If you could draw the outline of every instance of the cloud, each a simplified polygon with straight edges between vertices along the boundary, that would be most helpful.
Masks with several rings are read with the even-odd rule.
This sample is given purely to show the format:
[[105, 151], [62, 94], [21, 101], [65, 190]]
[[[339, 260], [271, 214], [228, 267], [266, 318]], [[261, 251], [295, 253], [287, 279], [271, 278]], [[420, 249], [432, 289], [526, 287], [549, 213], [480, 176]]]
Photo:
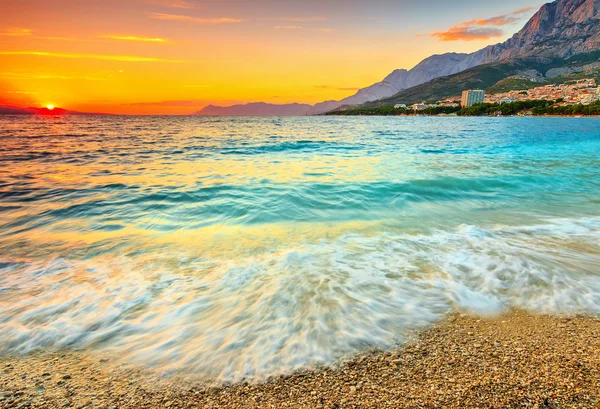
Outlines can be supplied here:
[[102, 38], [114, 40], [127, 41], [146, 42], [161, 43], [165, 43], [169, 42], [169, 40], [162, 38], [142, 37], [138, 36], [124, 35], [103, 35], [98, 37]]
[[520, 8], [512, 12], [513, 15], [526, 13], [531, 11], [535, 9], [536, 8], [532, 6], [528, 6], [526, 7]]
[[0, 36], [23, 37], [25, 37], [46, 40], [59, 40], [70, 41], [74, 40], [74, 38], [55, 36], [43, 36], [33, 35], [34, 31], [29, 29], [16, 28], [13, 28], [0, 32]]
[[46, 40], [68, 41], [73, 41], [77, 39], [68, 37], [53, 36], [34, 36], [31, 38]]
[[186, 9], [190, 9], [194, 8], [194, 5], [188, 1], [182, 0], [149, 0], [148, 3], [155, 4], [167, 7], [173, 8]]
[[[278, 25], [274, 27], [274, 28], [278, 30], [303, 30], [304, 28], [305, 27], [294, 25]], [[308, 30], [315, 32], [328, 33], [335, 31], [331, 28], [326, 27], [322, 28], [314, 28]]]
[[106, 77], [101, 77], [79, 76], [71, 76], [51, 74], [32, 74], [28, 73], [8, 72], [0, 72], [0, 77], [15, 79], [22, 79], [45, 80], [75, 80], [98, 81], [105, 81], [109, 79]]
[[185, 21], [194, 23], [209, 24], [215, 24], [238, 23], [243, 22], [243, 20], [232, 18], [203, 18], [195, 17], [184, 15], [179, 15], [160, 13], [150, 13], [149, 18], [153, 19], [162, 20], [181, 21]]
[[511, 13], [479, 20], [473, 20], [465, 22], [459, 24], [459, 26], [471, 26], [475, 25], [480, 26], [501, 26], [511, 24], [519, 21], [523, 18], [521, 15], [526, 13], [534, 9], [533, 7], [525, 7], [513, 11]]
[[357, 91], [361, 89], [357, 87], [338, 87], [326, 85], [319, 85], [315, 86], [316, 89], [327, 90], [346, 91]]
[[272, 20], [282, 21], [293, 22], [319, 22], [328, 21], [328, 19], [324, 17], [320, 17], [316, 16], [314, 17], [285, 17], [273, 18]]
[[437, 31], [430, 34], [431, 36], [436, 37], [441, 41], [456, 41], [461, 40], [466, 41], [481, 40], [485, 40], [502, 36], [504, 33], [499, 27], [515, 23], [522, 19], [521, 15], [533, 10], [533, 7], [524, 7], [507, 14], [492, 17], [484, 19], [477, 19], [463, 22], [456, 25], [445, 31]]
[[30, 36], [33, 34], [32, 30], [28, 29], [14, 28], [10, 28], [0, 33], [1, 36]]
[[236, 104], [240, 101], [219, 101], [197, 100], [171, 100], [169, 101], [143, 102], [130, 103], [126, 104], [122, 104], [123, 106], [136, 107], [203, 107], [207, 105], [216, 103], [229, 104]]
[[444, 32], [435, 32], [430, 35], [436, 37], [441, 41], [455, 41], [462, 40], [466, 41], [481, 40], [485, 40], [493, 38], [501, 37], [503, 33], [502, 29], [494, 28], [464, 27], [455, 26]]
[[0, 51], [0, 55], [13, 55], [32, 56], [47, 57], [71, 59], [88, 59], [112, 61], [131, 62], [166, 62], [170, 63], [183, 62], [180, 60], [171, 60], [152, 57], [130, 56], [115, 56], [107, 55], [85, 54], [60, 53], [39, 51]]
[[502, 16], [497, 16], [486, 19], [480, 20], [474, 20], [461, 23], [462, 26], [502, 26], [511, 24], [520, 20], [514, 16], [506, 15]]

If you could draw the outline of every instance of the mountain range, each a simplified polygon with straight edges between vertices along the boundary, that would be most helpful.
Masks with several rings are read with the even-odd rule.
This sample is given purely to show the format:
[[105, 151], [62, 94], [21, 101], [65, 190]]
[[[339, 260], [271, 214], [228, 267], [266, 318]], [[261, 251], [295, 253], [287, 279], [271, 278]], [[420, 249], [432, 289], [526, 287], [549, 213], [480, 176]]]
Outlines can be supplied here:
[[271, 104], [259, 102], [257, 103], [253, 103], [236, 105], [224, 107], [212, 105], [208, 105], [201, 110], [195, 113], [195, 115], [214, 116], [304, 116], [313, 106], [306, 104]]
[[[370, 108], [377, 106], [404, 104], [408, 105], [425, 101], [437, 101], [451, 97], [459, 97], [462, 91], [468, 89], [482, 89], [489, 93], [505, 92], [511, 90], [523, 90], [538, 87], [545, 84], [558, 84], [568, 82], [576, 79], [593, 78], [600, 84], [600, 51], [590, 53], [578, 54], [568, 58], [550, 58], [528, 57], [517, 58], [480, 65], [450, 76], [440, 77], [428, 82], [402, 91], [392, 96], [360, 105], [359, 108]], [[349, 110], [358, 106], [342, 106], [332, 112]]]
[[[410, 104], [423, 101], [433, 101], [449, 97], [458, 96], [462, 90], [477, 88], [492, 91], [508, 79], [513, 79], [527, 82], [531, 85], [561, 81], [560, 77], [580, 73], [596, 77], [600, 67], [600, 0], [559, 0], [543, 6], [518, 33], [504, 43], [488, 47], [477, 52], [482, 59], [480, 64], [450, 76], [441, 76], [430, 81], [401, 91], [391, 96], [363, 104], [367, 106], [379, 105]], [[341, 106], [340, 110], [348, 109], [350, 106]]]
[[[380, 82], [359, 90], [356, 94], [339, 101], [328, 101], [311, 106], [303, 113], [296, 113], [297, 108], [300, 112], [305, 107], [301, 104], [277, 105], [260, 103], [256, 104], [239, 105], [234, 107], [211, 107], [198, 113], [206, 116], [208, 111], [215, 115], [251, 115], [258, 109], [268, 111], [270, 115], [317, 115], [343, 107], [358, 105], [373, 101], [390, 100], [416, 87], [422, 89], [436, 79], [455, 75], [480, 66], [499, 64], [520, 58], [519, 70], [509, 70], [511, 75], [528, 70], [528, 61], [535, 65], [541, 61], [546, 63], [600, 50], [600, 0], [557, 0], [551, 3], [544, 4], [519, 32], [503, 43], [486, 47], [473, 53], [447, 53], [426, 58], [410, 70], [399, 69], [392, 72]], [[499, 81], [504, 79], [503, 74], [496, 72]], [[476, 80], [467, 83], [477, 84]], [[425, 94], [418, 91], [415, 95]]]

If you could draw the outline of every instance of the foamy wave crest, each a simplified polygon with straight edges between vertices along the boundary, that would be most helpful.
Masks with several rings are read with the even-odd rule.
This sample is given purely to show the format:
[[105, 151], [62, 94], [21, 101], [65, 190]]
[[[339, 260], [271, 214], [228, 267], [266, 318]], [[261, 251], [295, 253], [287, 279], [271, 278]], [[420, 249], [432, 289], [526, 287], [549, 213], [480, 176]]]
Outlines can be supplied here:
[[556, 219], [534, 226], [461, 227], [451, 231], [431, 231], [417, 235], [389, 233], [372, 236], [348, 235], [316, 243], [229, 260], [181, 254], [165, 263], [163, 258], [98, 259], [84, 263], [59, 258], [42, 266], [33, 262], [9, 260], [0, 264], [0, 354], [25, 353], [42, 349], [91, 348], [127, 361], [149, 365], [168, 372], [177, 371], [216, 381], [235, 381], [244, 378], [261, 378], [317, 364], [330, 364], [347, 355], [374, 347], [387, 348], [401, 342], [407, 330], [427, 326], [454, 310], [483, 315], [496, 314], [514, 307], [540, 313], [600, 313], [600, 218]]

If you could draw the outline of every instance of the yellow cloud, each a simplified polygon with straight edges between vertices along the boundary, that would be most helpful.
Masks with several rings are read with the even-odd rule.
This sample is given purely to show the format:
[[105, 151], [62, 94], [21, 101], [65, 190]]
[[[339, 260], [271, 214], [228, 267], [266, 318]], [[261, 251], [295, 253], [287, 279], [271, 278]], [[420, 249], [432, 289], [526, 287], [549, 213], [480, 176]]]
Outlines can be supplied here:
[[15, 28], [11, 28], [13, 29], [8, 29], [3, 32], [0, 32], [0, 36], [23, 37], [27, 37], [35, 39], [48, 40], [52, 40], [71, 41], [75, 38], [56, 36], [45, 36], [33, 35], [33, 30], [27, 29]]
[[116, 56], [106, 55], [84, 54], [59, 53], [39, 51], [0, 51], [0, 55], [19, 55], [28, 56], [51, 57], [58, 58], [81, 59], [89, 59], [126, 62], [167, 62], [171, 63], [182, 62], [181, 60], [171, 60], [152, 57], [130, 56]]
[[205, 24], [216, 24], [235, 23], [239, 23], [243, 21], [243, 20], [232, 18], [203, 18], [195, 17], [184, 15], [179, 15], [160, 13], [150, 13], [149, 18], [161, 20], [185, 21], [189, 22]]
[[0, 35], [5, 36], [31, 36], [32, 34], [32, 30], [28, 29], [23, 29], [11, 28], [13, 29], [8, 29], [0, 34]]
[[114, 40], [129, 41], [146, 42], [161, 43], [165, 43], [169, 42], [169, 40], [162, 38], [142, 37], [138, 36], [126, 35], [104, 35], [99, 37], [101, 38]]
[[74, 80], [97, 81], [105, 81], [109, 78], [101, 77], [79, 76], [71, 76], [51, 74], [37, 74], [14, 72], [0, 72], [0, 78], [19, 79], [49, 80]]

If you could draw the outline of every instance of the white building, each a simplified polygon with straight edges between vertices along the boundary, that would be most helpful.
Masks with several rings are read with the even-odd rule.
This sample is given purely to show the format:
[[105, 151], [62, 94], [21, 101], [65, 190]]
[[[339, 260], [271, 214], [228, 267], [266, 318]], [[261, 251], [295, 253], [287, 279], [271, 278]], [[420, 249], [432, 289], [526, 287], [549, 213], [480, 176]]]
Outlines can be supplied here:
[[407, 108], [406, 104], [397, 104], [393, 107], [396, 109], [405, 109]]
[[502, 99], [501, 103], [503, 104], [507, 103], [511, 103], [515, 102], [515, 100], [508, 97], [506, 97]]
[[589, 96], [589, 97], [582, 98], [580, 102], [583, 104], [589, 104], [595, 101], [596, 99], [596, 97], [594, 96]]
[[462, 92], [461, 105], [463, 107], [469, 107], [475, 104], [482, 103], [484, 102], [485, 94], [484, 90], [466, 90]]

